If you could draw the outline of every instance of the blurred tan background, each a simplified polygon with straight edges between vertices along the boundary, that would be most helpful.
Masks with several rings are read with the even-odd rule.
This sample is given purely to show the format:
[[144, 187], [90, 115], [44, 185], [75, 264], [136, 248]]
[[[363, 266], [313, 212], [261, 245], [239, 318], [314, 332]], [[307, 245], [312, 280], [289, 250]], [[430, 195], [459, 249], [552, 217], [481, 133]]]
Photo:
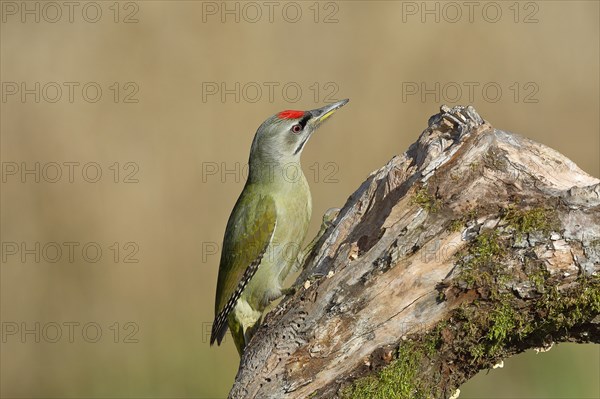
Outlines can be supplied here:
[[[282, 109], [310, 109], [348, 96], [352, 101], [309, 141], [302, 162], [313, 193], [313, 219], [309, 235], [315, 235], [322, 214], [328, 207], [341, 206], [367, 175], [413, 143], [441, 104], [471, 104], [496, 127], [520, 133], [563, 152], [588, 173], [600, 177], [599, 96], [599, 3], [595, 1], [473, 2], [471, 10], [461, 2], [342, 1], [293, 3], [169, 1], [44, 3], [3, 1], [0, 36], [2, 185], [1, 190], [1, 397], [13, 398], [225, 398], [237, 370], [238, 357], [230, 338], [222, 347], [208, 347], [220, 245], [227, 219], [242, 187], [250, 143], [260, 122]], [[545, 354], [526, 353], [508, 360], [503, 369], [482, 373], [462, 388], [462, 398], [599, 398], [600, 347], [562, 344]]]

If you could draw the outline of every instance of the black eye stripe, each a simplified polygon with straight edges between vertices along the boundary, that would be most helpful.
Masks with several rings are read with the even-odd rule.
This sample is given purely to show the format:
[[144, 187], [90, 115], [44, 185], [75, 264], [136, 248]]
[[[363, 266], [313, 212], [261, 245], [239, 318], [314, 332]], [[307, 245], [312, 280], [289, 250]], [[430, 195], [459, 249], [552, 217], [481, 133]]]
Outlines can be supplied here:
[[303, 128], [305, 127], [308, 121], [311, 117], [311, 114], [307, 112], [308, 113], [305, 113], [301, 120], [298, 122], [302, 127]]

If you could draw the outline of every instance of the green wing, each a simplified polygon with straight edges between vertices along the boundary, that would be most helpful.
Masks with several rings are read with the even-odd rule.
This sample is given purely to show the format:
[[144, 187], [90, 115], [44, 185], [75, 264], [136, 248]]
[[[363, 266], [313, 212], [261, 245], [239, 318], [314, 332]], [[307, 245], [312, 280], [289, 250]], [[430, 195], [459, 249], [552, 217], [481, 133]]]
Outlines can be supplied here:
[[257, 271], [263, 256], [272, 238], [276, 222], [276, 210], [274, 201], [270, 196], [256, 192], [253, 185], [247, 185], [240, 196], [228, 221], [224, 238], [219, 269], [215, 306], [215, 319], [213, 323], [211, 335], [211, 346], [215, 340], [220, 343], [227, 329], [227, 317], [232, 310], [247, 284]]

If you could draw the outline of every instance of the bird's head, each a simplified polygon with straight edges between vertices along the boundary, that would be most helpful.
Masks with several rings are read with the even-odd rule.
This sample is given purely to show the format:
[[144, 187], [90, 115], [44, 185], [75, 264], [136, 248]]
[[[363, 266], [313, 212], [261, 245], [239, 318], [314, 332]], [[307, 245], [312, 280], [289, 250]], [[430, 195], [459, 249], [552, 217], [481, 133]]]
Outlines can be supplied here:
[[250, 156], [250, 167], [254, 163], [267, 163], [284, 164], [291, 162], [299, 162], [300, 156], [306, 143], [314, 131], [318, 129], [335, 111], [347, 103], [348, 99], [343, 100], [314, 110], [304, 111], [288, 110], [277, 113], [265, 121], [258, 129], [253, 141]]

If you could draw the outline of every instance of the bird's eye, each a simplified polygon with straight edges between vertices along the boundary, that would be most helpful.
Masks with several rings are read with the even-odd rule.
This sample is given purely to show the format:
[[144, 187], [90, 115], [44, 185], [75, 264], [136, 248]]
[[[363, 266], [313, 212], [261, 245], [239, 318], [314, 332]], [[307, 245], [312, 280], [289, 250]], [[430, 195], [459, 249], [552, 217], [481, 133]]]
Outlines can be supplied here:
[[302, 126], [300, 124], [296, 124], [292, 126], [291, 131], [294, 133], [298, 133], [302, 130]]

